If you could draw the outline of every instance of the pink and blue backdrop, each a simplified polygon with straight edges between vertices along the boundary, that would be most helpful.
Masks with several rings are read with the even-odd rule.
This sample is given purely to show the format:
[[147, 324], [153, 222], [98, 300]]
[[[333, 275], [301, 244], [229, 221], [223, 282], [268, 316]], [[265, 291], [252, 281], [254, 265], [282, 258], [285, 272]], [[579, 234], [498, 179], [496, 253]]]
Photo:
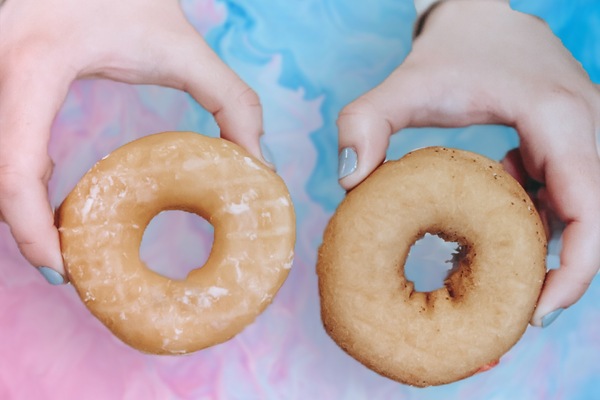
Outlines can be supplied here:
[[[297, 1], [182, 0], [184, 11], [216, 52], [260, 94], [264, 108], [266, 142], [274, 156], [278, 171], [290, 188], [297, 214], [296, 258], [290, 276], [270, 307], [249, 327], [227, 343], [190, 355], [177, 357], [144, 355], [122, 344], [86, 310], [71, 286], [50, 287], [20, 256], [5, 225], [0, 226], [0, 399], [409, 399], [600, 399], [600, 283], [596, 278], [585, 296], [546, 330], [531, 328], [494, 370], [454, 384], [422, 390], [405, 386], [374, 374], [341, 351], [326, 335], [320, 321], [315, 263], [323, 229], [344, 193], [337, 185], [336, 115], [344, 105], [382, 80], [408, 53], [414, 12], [411, 1], [385, 0], [374, 1], [312, 0]], [[219, 132], [211, 117], [184, 93], [157, 87], [136, 87], [104, 81], [82, 81], [75, 83], [54, 125], [50, 152], [57, 164], [50, 186], [52, 204], [57, 207], [85, 171], [114, 148], [139, 137], [164, 130], [191, 130], [215, 136]], [[154, 219], [145, 237], [141, 253], [152, 269], [177, 276], [202, 263], [210, 250], [212, 238], [208, 224], [182, 213], [173, 212]], [[600, 82], [600, 6], [593, 1], [524, 0], [512, 2], [514, 7], [542, 16], [585, 68], [595, 82]], [[429, 145], [443, 145], [473, 150], [498, 160], [519, 142], [513, 129], [497, 126], [475, 126], [458, 129], [409, 129], [394, 136], [388, 156], [395, 159], [413, 148]]]

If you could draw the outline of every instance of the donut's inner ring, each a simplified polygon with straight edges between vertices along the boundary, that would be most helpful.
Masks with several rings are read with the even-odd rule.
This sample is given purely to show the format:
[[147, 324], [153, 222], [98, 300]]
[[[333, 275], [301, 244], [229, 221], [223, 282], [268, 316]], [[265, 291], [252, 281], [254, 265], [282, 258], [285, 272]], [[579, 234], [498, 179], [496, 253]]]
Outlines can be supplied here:
[[[435, 308], [435, 302], [444, 301], [450, 301], [454, 303], [459, 303], [465, 300], [465, 297], [470, 295], [475, 285], [474, 282], [477, 266], [475, 262], [477, 252], [472, 238], [471, 240], [455, 226], [451, 228], [445, 227], [441, 221], [435, 224], [416, 231], [406, 243], [410, 244], [400, 246], [400, 255], [397, 266], [399, 278], [399, 289], [404, 296], [408, 292], [408, 301], [417, 304], [423, 304], [427, 307]], [[412, 246], [427, 234], [436, 236], [443, 241], [457, 243], [457, 250], [452, 258], [453, 266], [447, 273], [443, 286], [437, 289], [428, 291], [420, 291], [415, 288], [415, 283], [408, 278], [405, 271], [406, 265]], [[474, 233], [470, 232], [471, 239]]]
[[202, 268], [206, 263], [214, 245], [214, 226], [200, 215], [182, 210], [166, 210], [159, 213], [152, 218], [144, 233], [139, 251], [139, 257], [149, 269], [169, 279], [183, 281], [192, 270]]
[[414, 284], [414, 290], [418, 292], [430, 292], [445, 287], [446, 280], [459, 268], [460, 262], [464, 257], [468, 250], [468, 246], [462, 246], [457, 242], [445, 240], [438, 235], [427, 232], [417, 239], [410, 248], [409, 254], [404, 265], [404, 273], [406, 278]]

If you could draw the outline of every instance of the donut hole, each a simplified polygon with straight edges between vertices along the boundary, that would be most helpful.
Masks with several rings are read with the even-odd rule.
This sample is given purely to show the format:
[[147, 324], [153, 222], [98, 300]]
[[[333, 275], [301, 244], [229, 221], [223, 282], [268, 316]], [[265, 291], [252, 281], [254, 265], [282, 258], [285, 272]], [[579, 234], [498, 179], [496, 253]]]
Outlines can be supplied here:
[[149, 269], [167, 278], [177, 280], [185, 280], [188, 274], [193, 270], [202, 267], [206, 262], [210, 254], [214, 239], [214, 228], [207, 220], [193, 213], [177, 210], [167, 210], [160, 213], [151, 220], [143, 235], [140, 251], [140, 258]]
[[406, 279], [412, 282], [414, 286], [414, 290], [418, 292], [431, 292], [444, 287], [446, 281], [458, 267], [460, 259], [463, 257], [463, 250], [459, 243], [446, 241], [438, 236], [427, 232], [422, 238], [416, 241], [410, 249], [409, 254], [405, 263], [404, 272]]

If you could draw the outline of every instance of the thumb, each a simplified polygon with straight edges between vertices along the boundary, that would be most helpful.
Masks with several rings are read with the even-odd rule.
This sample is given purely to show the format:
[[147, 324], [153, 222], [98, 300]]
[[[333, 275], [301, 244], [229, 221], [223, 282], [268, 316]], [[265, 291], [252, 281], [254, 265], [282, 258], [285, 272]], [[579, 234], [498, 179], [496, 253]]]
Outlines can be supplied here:
[[157, 83], [187, 91], [194, 99], [208, 111], [212, 113], [221, 131], [221, 137], [242, 146], [254, 156], [271, 166], [268, 152], [261, 149], [261, 137], [263, 133], [263, 124], [262, 107], [258, 95], [230, 68], [226, 65], [187, 21], [182, 16], [182, 27], [178, 34], [171, 40], [174, 42], [160, 47], [165, 52], [162, 65], [164, 81]]
[[[42, 63], [37, 60], [33, 63], [17, 63], [16, 67], [3, 76], [0, 93], [0, 190], [0, 216], [9, 226], [12, 234], [22, 254], [33, 266], [37, 267], [50, 283], [57, 284], [65, 282], [58, 232], [54, 224], [54, 218], [48, 197], [47, 186], [52, 170], [52, 163], [47, 153], [47, 146], [52, 121], [61, 104], [68, 89], [68, 83], [59, 79], [51, 73], [51, 65]], [[45, 66], [43, 70], [35, 66], [40, 64]]]
[[531, 321], [533, 325], [547, 327], [565, 309], [577, 302], [585, 292], [597, 273], [600, 265], [600, 186], [600, 160], [596, 149], [595, 136], [596, 128], [588, 108], [575, 103], [561, 101], [539, 106], [536, 113], [531, 113], [521, 119], [518, 128], [521, 138], [521, 146], [529, 175], [538, 175], [546, 184], [545, 190], [539, 193], [541, 202], [548, 204], [559, 220], [566, 224], [562, 237], [562, 248], [560, 254], [560, 268], [548, 271], [537, 306]]
[[418, 86], [419, 76], [408, 72], [404, 72], [402, 65], [382, 83], [343, 108], [337, 121], [338, 131], [339, 158], [338, 173], [340, 185], [347, 190], [351, 189], [363, 180], [384, 161], [391, 135], [401, 129], [410, 126], [414, 115], [424, 102], [423, 93]]
[[54, 218], [48, 199], [46, 187], [46, 178], [27, 171], [19, 166], [20, 162], [10, 161], [0, 164], [0, 209], [4, 220], [9, 226], [12, 234], [22, 254], [29, 263], [38, 268], [47, 280], [53, 284], [60, 284], [65, 282], [58, 232], [54, 224]]

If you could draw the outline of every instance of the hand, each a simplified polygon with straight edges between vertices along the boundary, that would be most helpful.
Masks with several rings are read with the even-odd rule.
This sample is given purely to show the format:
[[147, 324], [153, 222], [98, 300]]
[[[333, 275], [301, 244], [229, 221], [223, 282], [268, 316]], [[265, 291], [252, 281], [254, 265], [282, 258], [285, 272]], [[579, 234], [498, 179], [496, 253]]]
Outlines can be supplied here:
[[51, 125], [65, 98], [71, 83], [78, 78], [105, 78], [133, 84], [156, 84], [187, 91], [204, 107], [214, 115], [224, 137], [246, 148], [250, 153], [262, 159], [259, 142], [262, 129], [262, 109], [257, 95], [231, 70], [216, 55], [187, 21], [176, 0], [46, 0], [8, 0], [0, 8], [0, 162], [0, 219], [7, 223], [24, 257], [41, 271], [51, 283], [63, 283], [65, 277], [57, 231], [47, 193], [47, 184], [52, 172], [52, 163], [47, 152]]
[[532, 321], [537, 326], [547, 325], [558, 312], [576, 302], [584, 293], [600, 266], [600, 159], [597, 151], [595, 135], [600, 129], [600, 91], [542, 20], [511, 10], [507, 2], [455, 0], [442, 3], [430, 15], [409, 56], [383, 83], [344, 108], [339, 116], [340, 184], [348, 190], [359, 183], [383, 161], [390, 135], [403, 128], [428, 126], [455, 127], [476, 124], [503, 124], [515, 127], [520, 137], [520, 152], [510, 152], [504, 162], [505, 167], [523, 182], [529, 177], [546, 184], [540, 198], [565, 224], [560, 268], [549, 272]]

